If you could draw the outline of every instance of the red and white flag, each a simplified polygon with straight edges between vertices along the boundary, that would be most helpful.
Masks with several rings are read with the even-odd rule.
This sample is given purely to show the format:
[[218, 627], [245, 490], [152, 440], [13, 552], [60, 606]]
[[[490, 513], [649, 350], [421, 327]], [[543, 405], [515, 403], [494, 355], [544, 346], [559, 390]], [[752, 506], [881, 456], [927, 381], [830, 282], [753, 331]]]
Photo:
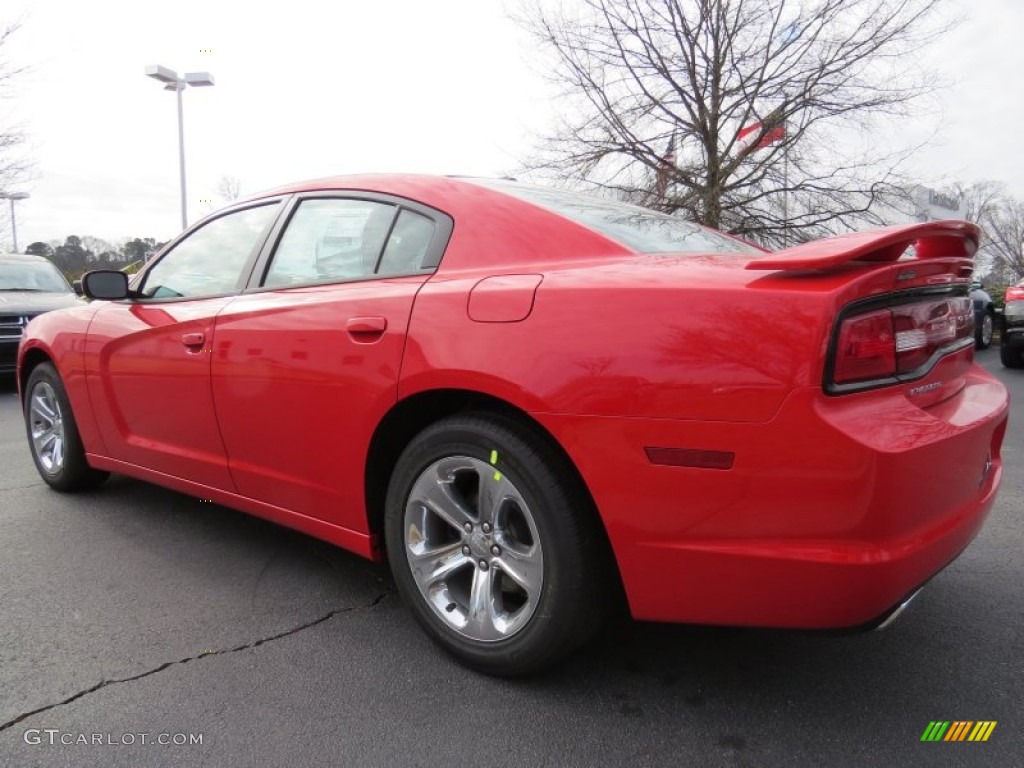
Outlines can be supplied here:
[[737, 135], [737, 152], [741, 155], [765, 148], [785, 138], [785, 122], [782, 115], [781, 109], [776, 109], [762, 120], [741, 128]]

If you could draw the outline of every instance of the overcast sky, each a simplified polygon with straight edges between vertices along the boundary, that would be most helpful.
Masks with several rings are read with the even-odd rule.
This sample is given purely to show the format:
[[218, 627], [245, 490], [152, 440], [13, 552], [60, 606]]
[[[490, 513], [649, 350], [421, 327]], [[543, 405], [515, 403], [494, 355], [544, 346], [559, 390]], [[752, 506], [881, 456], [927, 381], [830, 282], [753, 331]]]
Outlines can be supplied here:
[[[142, 74], [147, 64], [162, 64], [179, 72], [209, 70], [217, 79], [214, 88], [190, 88], [184, 95], [190, 223], [211, 209], [218, 181], [224, 174], [240, 179], [245, 194], [303, 178], [366, 171], [401, 171], [498, 175], [513, 171], [551, 115], [551, 94], [537, 70], [537, 57], [524, 33], [507, 17], [508, 0], [411, 0], [266, 3], [180, 0], [167, 4], [111, 0], [3, 0], [0, 24], [21, 20], [23, 26], [3, 52], [10, 61], [31, 66], [13, 97], [0, 101], [3, 122], [19, 121], [30, 137], [36, 176], [21, 188], [32, 195], [17, 208], [19, 245], [77, 234], [116, 240], [128, 236], [172, 237], [180, 228], [175, 96]], [[935, 143], [914, 159], [913, 170], [926, 180], [991, 178], [1005, 181], [1016, 195], [1024, 196], [1024, 156], [1019, 149], [1024, 103], [1017, 94], [1024, 63], [1024, 0], [958, 2], [968, 19], [933, 51], [935, 65], [957, 82], [942, 95], [942, 130]], [[927, 135], [925, 125], [893, 126], [893, 137]], [[9, 246], [9, 233], [0, 236], [0, 246]]]

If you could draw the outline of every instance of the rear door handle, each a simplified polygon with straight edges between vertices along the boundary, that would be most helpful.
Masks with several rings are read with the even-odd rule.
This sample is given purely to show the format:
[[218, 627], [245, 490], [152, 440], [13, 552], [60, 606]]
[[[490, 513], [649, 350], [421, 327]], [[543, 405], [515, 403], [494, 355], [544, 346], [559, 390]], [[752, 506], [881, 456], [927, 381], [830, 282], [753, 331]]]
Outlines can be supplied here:
[[374, 341], [378, 339], [383, 335], [387, 328], [387, 321], [386, 317], [370, 316], [348, 318], [346, 325], [346, 330], [354, 341], [364, 343]]
[[181, 338], [182, 343], [187, 347], [201, 347], [205, 341], [205, 335], [201, 332], [184, 333]]

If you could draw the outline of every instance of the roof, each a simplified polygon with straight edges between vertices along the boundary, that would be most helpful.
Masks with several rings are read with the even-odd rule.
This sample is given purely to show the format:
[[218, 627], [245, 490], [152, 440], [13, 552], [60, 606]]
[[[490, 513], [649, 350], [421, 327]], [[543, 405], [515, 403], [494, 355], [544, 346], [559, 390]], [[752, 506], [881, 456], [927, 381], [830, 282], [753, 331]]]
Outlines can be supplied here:
[[473, 183], [471, 177], [462, 177], [401, 173], [365, 174], [333, 176], [295, 182], [248, 196], [247, 201], [312, 191], [334, 190], [365, 191], [387, 194], [414, 200], [451, 214], [457, 214], [467, 201], [490, 196], [508, 197], [507, 193], [491, 190]]
[[50, 260], [38, 255], [21, 254], [0, 253], [0, 263], [36, 263], [40, 262], [51, 263]]

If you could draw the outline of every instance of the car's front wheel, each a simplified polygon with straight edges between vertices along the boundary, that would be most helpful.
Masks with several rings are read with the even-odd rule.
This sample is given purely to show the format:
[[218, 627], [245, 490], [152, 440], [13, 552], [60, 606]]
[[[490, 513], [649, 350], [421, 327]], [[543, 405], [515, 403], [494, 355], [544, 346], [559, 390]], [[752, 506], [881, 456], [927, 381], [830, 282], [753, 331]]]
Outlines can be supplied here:
[[34, 462], [43, 480], [52, 487], [61, 491], [75, 491], [99, 485], [108, 477], [108, 473], [96, 470], [89, 466], [63, 382], [52, 363], [41, 363], [33, 369], [26, 383], [24, 404], [27, 433]]
[[490, 415], [451, 416], [425, 429], [409, 444], [397, 463], [388, 491], [385, 522], [388, 556], [400, 593], [430, 636], [448, 651], [473, 668], [495, 675], [521, 675], [538, 671], [573, 651], [595, 631], [614, 601], [598, 522], [587, 497], [557, 452], [541, 436], [513, 420]]
[[976, 348], [980, 350], [987, 349], [991, 345], [994, 331], [994, 317], [993, 312], [989, 311], [984, 314], [980, 323], [975, 332]]

